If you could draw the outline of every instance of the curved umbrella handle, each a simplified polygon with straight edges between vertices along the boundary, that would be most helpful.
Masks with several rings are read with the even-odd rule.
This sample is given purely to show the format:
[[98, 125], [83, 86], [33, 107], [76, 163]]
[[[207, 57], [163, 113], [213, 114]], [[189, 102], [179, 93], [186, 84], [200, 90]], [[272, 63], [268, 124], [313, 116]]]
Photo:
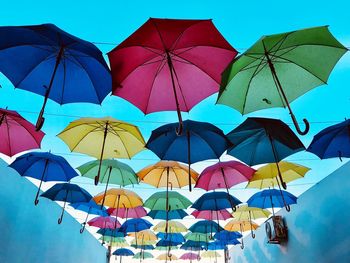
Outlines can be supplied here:
[[305, 125], [305, 130], [303, 131], [301, 130], [299, 125], [293, 113], [291, 112], [290, 114], [294, 125], [298, 133], [298, 134], [302, 135], [306, 135], [309, 131], [310, 127], [310, 125], [307, 119], [304, 118], [303, 121]]
[[291, 208], [290, 210], [290, 205], [285, 205], [285, 207], [288, 213], [289, 211], [290, 213]]
[[281, 184], [284, 190], [285, 189], [286, 191], [287, 187], [287, 184], [283, 181], [282, 180]]
[[256, 236], [255, 233], [254, 234], [252, 230], [251, 235], [254, 240]]
[[62, 222], [62, 215], [58, 220], [58, 224], [61, 224]]
[[243, 251], [244, 248], [244, 244], [242, 240], [242, 243], [240, 247]]
[[84, 232], [86, 224], [83, 224], [83, 226], [80, 230], [81, 235], [83, 232]]
[[34, 201], [35, 206], [38, 205], [39, 201], [38, 197], [36, 197]]

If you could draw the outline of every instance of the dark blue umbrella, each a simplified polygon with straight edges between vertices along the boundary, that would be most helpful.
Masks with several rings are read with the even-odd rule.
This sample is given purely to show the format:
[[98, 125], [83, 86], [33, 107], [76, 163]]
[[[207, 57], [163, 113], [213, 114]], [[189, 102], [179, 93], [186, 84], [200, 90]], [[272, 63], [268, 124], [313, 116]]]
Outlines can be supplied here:
[[105, 244], [105, 237], [110, 237], [111, 241], [115, 238], [125, 237], [125, 234], [123, 232], [119, 232], [119, 228], [114, 229], [106, 228], [101, 228], [95, 233], [102, 235], [102, 241], [101, 245]]
[[[152, 224], [146, 220], [141, 218], [136, 218], [132, 219], [129, 219], [125, 221], [122, 225], [119, 230], [119, 232], [127, 233], [131, 232], [135, 232], [135, 233], [146, 229], [150, 229], [152, 226]], [[137, 244], [137, 239], [135, 239], [136, 241], [136, 246]]]
[[225, 230], [215, 233], [214, 238], [214, 239], [219, 240], [225, 241], [226, 240], [231, 240], [239, 238], [242, 238], [242, 234], [238, 232], [233, 232]]
[[289, 205], [298, 203], [297, 202], [297, 197], [290, 193], [286, 191], [274, 189], [267, 189], [269, 190], [264, 190], [257, 193], [250, 197], [247, 202], [250, 207], [268, 208], [272, 208], [273, 213], [274, 215], [274, 207], [283, 207], [285, 206], [288, 211], [290, 210]]
[[147, 250], [154, 250], [155, 247], [151, 245], [143, 245], [137, 244], [133, 244], [130, 246], [136, 249]]
[[213, 211], [217, 211], [231, 207], [234, 211], [235, 210], [235, 206], [242, 203], [242, 202], [233, 196], [225, 192], [210, 192], [204, 194], [194, 202], [191, 208], [197, 209], [199, 211], [208, 210]]
[[125, 248], [121, 248], [116, 250], [113, 252], [113, 255], [118, 256], [120, 256], [120, 263], [122, 262], [122, 257], [125, 256], [134, 256], [134, 253], [130, 250]]
[[70, 204], [74, 209], [86, 212], [87, 213], [85, 221], [81, 224], [84, 226], [80, 229], [80, 233], [83, 233], [86, 225], [87, 220], [89, 215], [92, 214], [103, 216], [108, 216], [107, 210], [105, 208], [101, 209], [101, 206], [96, 204], [96, 203], [93, 199], [88, 202], [84, 202], [74, 203]]
[[111, 80], [110, 71], [104, 59], [101, 51], [93, 44], [69, 34], [52, 24], [42, 24], [44, 25], [26, 26], [6, 26], [0, 27], [0, 70], [13, 84], [17, 88], [27, 90], [45, 97], [43, 105], [36, 126], [39, 130], [44, 122], [43, 115], [48, 97], [60, 104], [79, 102], [88, 102], [100, 104], [108, 93], [111, 92]]
[[332, 126], [326, 128], [315, 135], [310, 145], [307, 150], [308, 151], [318, 156], [319, 158], [324, 159], [328, 158], [339, 157], [342, 162], [342, 157], [350, 157], [350, 120], [346, 120], [342, 122]]
[[39, 201], [38, 199], [41, 187], [43, 182], [50, 181], [69, 181], [75, 177], [79, 175], [69, 164], [63, 157], [53, 154], [49, 152], [30, 152], [17, 157], [15, 161], [9, 166], [14, 169], [22, 176], [30, 177], [41, 180], [36, 195], [36, 197], [34, 202], [36, 206]]
[[192, 225], [189, 229], [189, 231], [194, 232], [208, 234], [206, 233], [210, 233], [212, 239], [212, 233], [215, 232], [219, 232], [223, 230], [224, 230], [219, 224], [213, 221], [205, 220], [201, 220]]
[[181, 233], [163, 233], [161, 232], [157, 234], [157, 237], [162, 240], [169, 241], [177, 242], [182, 243], [186, 241], [184, 237]]
[[178, 219], [182, 219], [189, 215], [182, 209], [179, 209], [175, 210], [171, 210], [167, 212], [166, 211], [162, 210], [151, 210], [147, 215], [153, 219], [157, 219], [166, 220], [167, 218], [167, 214], [168, 212], [168, 220]]
[[61, 224], [64, 213], [66, 202], [70, 203], [89, 202], [92, 198], [92, 196], [84, 189], [75, 184], [65, 183], [57, 183], [52, 187], [45, 192], [41, 194], [41, 196], [50, 199], [54, 201], [62, 201], [65, 203], [64, 204], [60, 218], [58, 220], [58, 224]]
[[[216, 241], [209, 243], [207, 249], [210, 250], [223, 250], [227, 249], [228, 241], [223, 242], [223, 241], [216, 240]], [[233, 243], [240, 244], [240, 243], [237, 239], [235, 243], [234, 241]]]
[[161, 240], [157, 242], [156, 246], [159, 247], [171, 247], [179, 245], [183, 243], [184, 242], [176, 241], [168, 239], [167, 240], [161, 239]]
[[[209, 123], [187, 120], [183, 122], [183, 132], [179, 135], [177, 134], [176, 129], [179, 125], [178, 123], [173, 123], [162, 126], [152, 131], [151, 136], [146, 145], [146, 147], [152, 151], [162, 160], [171, 160], [178, 161], [189, 164], [189, 170], [190, 168], [190, 164], [209, 159], [219, 159], [226, 149], [231, 145], [224, 134], [221, 129]], [[189, 171], [189, 188], [191, 192], [191, 176]]]
[[229, 133], [226, 135], [233, 145], [228, 149], [227, 153], [235, 157], [251, 166], [259, 164], [270, 163], [276, 163], [278, 170], [279, 178], [283, 187], [286, 189], [286, 186], [284, 182], [279, 169], [278, 162], [291, 155], [300, 151], [305, 150], [305, 147], [289, 126], [280, 120], [264, 118], [252, 118], [248, 118], [240, 125]]
[[180, 249], [186, 250], [197, 251], [201, 250], [206, 249], [209, 243], [201, 241], [195, 241], [189, 240], [184, 243], [184, 244], [180, 246]]

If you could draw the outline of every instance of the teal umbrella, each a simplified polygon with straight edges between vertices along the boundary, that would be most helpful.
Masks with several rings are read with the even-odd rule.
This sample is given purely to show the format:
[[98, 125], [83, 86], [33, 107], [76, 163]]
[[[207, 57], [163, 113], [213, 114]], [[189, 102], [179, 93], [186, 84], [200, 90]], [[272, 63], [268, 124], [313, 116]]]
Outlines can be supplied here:
[[264, 36], [245, 52], [231, 62], [224, 72], [217, 102], [221, 104], [225, 104], [234, 108], [244, 114], [267, 108], [278, 107], [287, 107], [291, 116], [293, 122], [299, 134], [304, 135], [309, 131], [309, 124], [307, 120], [303, 118], [306, 128], [302, 132], [290, 106], [291, 102], [308, 91], [316, 87], [327, 83], [328, 78], [335, 65], [348, 49], [337, 41], [329, 31], [327, 26], [311, 28], [279, 34]]

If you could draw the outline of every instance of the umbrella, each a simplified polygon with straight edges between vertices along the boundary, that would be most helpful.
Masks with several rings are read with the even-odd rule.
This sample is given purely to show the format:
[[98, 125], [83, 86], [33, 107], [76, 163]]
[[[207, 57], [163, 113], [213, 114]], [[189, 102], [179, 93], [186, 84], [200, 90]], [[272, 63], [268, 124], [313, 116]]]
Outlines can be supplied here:
[[204, 210], [198, 211], [200, 210], [195, 210], [190, 214], [193, 215], [195, 218], [199, 219], [214, 220], [227, 220], [228, 218], [232, 218], [232, 216], [226, 209], [222, 209], [222, 210], [215, 211], [211, 210]]
[[134, 254], [131, 250], [123, 248], [122, 248], [115, 250], [113, 253], [113, 255], [118, 256], [120, 256], [120, 263], [122, 262], [122, 257], [125, 256], [134, 256]]
[[[157, 239], [156, 241], [140, 241], [138, 238], [137, 241], [135, 237], [131, 242], [131, 244], [135, 245], [140, 243], [140, 245], [153, 245], [157, 243]], [[136, 235], [138, 233], [137, 231]]]
[[202, 250], [208, 246], [208, 244], [207, 242], [199, 241], [195, 241], [189, 240], [184, 243], [184, 244], [180, 246], [180, 249], [193, 251], [197, 251]]
[[137, 218], [135, 219], [129, 219], [124, 222], [120, 228], [119, 231], [120, 232], [126, 233], [133, 232], [135, 233], [146, 229], [150, 229], [152, 226], [152, 224], [146, 220], [145, 219]]
[[143, 245], [137, 244], [139, 245], [134, 244], [136, 245], [132, 245], [130, 246], [136, 249], [147, 250], [153, 250], [155, 249], [153, 245]]
[[[116, 219], [112, 217], [108, 217], [113, 220], [109, 221], [106, 218], [106, 228], [100, 228], [97, 232], [97, 234], [99, 234], [105, 237], [111, 237], [115, 238], [119, 237], [123, 237], [125, 236], [124, 233], [117, 231], [120, 229], [118, 228], [116, 229], [114, 228]], [[99, 221], [104, 219], [100, 219], [96, 218], [92, 220], [91, 220], [90, 224], [94, 226], [96, 226], [93, 224], [99, 224], [95, 221], [97, 220]], [[118, 227], [120, 227], [121, 226], [119, 222], [118, 223]], [[102, 224], [104, 224], [103, 221]], [[94, 220], [94, 222], [92, 221]], [[110, 227], [112, 228], [109, 228]]]
[[241, 234], [238, 232], [233, 231], [233, 232], [225, 230], [222, 231], [214, 234], [214, 239], [223, 241], [227, 240], [231, 240], [239, 238], [242, 238], [242, 234]]
[[104, 59], [101, 51], [93, 44], [69, 34], [52, 24], [41, 24], [43, 25], [25, 26], [8, 26], [0, 27], [0, 70], [13, 84], [17, 88], [23, 89], [44, 96], [44, 101], [36, 125], [37, 130], [40, 130], [44, 122], [43, 116], [48, 97], [49, 98], [60, 104], [79, 102], [88, 102], [97, 104], [101, 104], [103, 100], [111, 90], [111, 80], [110, 71]]
[[236, 211], [232, 214], [235, 219], [238, 220], [247, 220], [250, 222], [251, 228], [251, 232], [252, 238], [255, 238], [255, 234], [253, 232], [253, 226], [252, 228], [253, 223], [252, 220], [255, 220], [261, 218], [265, 218], [269, 217], [271, 213], [268, 210], [259, 208], [257, 207], [250, 207], [246, 205], [241, 205], [243, 206], [239, 206]]
[[140, 263], [142, 259], [147, 259], [154, 258], [154, 257], [151, 253], [143, 251], [141, 252], [139, 252], [134, 255], [133, 259], [140, 259]]
[[186, 253], [180, 256], [180, 259], [183, 260], [190, 260], [191, 263], [193, 259], [194, 260], [200, 261], [200, 259], [201, 259], [199, 255], [194, 253], [189, 252], [187, 253]]
[[[230, 208], [232, 205], [234, 212], [235, 210], [235, 206], [241, 203], [238, 199], [231, 195], [225, 192], [210, 192], [204, 194], [194, 202], [191, 208], [194, 208], [200, 211], [205, 210], [218, 211], [223, 209]], [[218, 220], [219, 216], [217, 216]]]
[[153, 242], [157, 240], [158, 238], [154, 232], [149, 229], [145, 229], [145, 230], [140, 231], [136, 233], [130, 233], [127, 235], [134, 237], [135, 237], [135, 239], [143, 241], [140, 243], [151, 241]]
[[[92, 219], [87, 222], [89, 226], [91, 226], [98, 227], [104, 229], [111, 229], [113, 230], [120, 227], [121, 225], [117, 219], [113, 217], [109, 216], [100, 216]], [[102, 235], [107, 235], [106, 230], [104, 230]]]
[[84, 226], [80, 229], [80, 233], [83, 233], [85, 229], [85, 228], [88, 218], [89, 215], [92, 214], [103, 216], [107, 216], [108, 214], [105, 208], [101, 210], [101, 207], [97, 205], [95, 201], [93, 200], [88, 201], [90, 202], [82, 202], [70, 204], [74, 209], [86, 212], [87, 214], [85, 220], [82, 224]]
[[290, 193], [289, 192], [275, 189], [267, 189], [269, 190], [264, 190], [257, 193], [250, 197], [247, 202], [248, 206], [252, 207], [267, 208], [272, 208], [273, 214], [274, 216], [274, 207], [284, 207], [284, 205], [288, 211], [289, 208], [290, 210], [289, 205], [298, 203], [297, 202], [297, 197]]
[[330, 158], [337, 157], [342, 161], [342, 157], [350, 157], [349, 142], [350, 144], [350, 120], [346, 120], [342, 122], [328, 127], [316, 134], [313, 139], [307, 150], [308, 151], [318, 156], [319, 158], [324, 159]]
[[226, 250], [228, 244], [236, 245], [241, 243], [237, 240], [232, 239], [234, 240], [228, 241], [215, 240], [215, 241], [208, 244], [208, 250]]
[[36, 194], [34, 203], [37, 205], [39, 201], [38, 199], [41, 187], [43, 182], [50, 181], [69, 181], [75, 177], [79, 175], [69, 164], [63, 157], [46, 152], [30, 152], [17, 157], [15, 161], [9, 166], [14, 169], [22, 176], [30, 177], [41, 180]]
[[43, 197], [50, 199], [54, 201], [63, 201], [64, 203], [61, 215], [59, 219], [58, 220], [58, 224], [61, 224], [63, 217], [65, 209], [65, 206], [67, 202], [71, 203], [88, 202], [92, 199], [92, 197], [87, 191], [75, 184], [65, 183], [58, 183], [40, 195]]
[[72, 122], [60, 133], [58, 135], [68, 146], [71, 151], [87, 154], [96, 158], [99, 159], [99, 166], [95, 180], [95, 185], [97, 185], [99, 180], [102, 166], [102, 160], [109, 158], [130, 158], [139, 152], [144, 149], [144, 140], [137, 126], [108, 117], [104, 118], [82, 118]]
[[141, 206], [136, 206], [138, 207], [130, 208], [108, 208], [107, 210], [108, 214], [114, 216], [122, 218], [139, 218], [143, 217], [147, 215], [147, 211]]
[[183, 243], [184, 242], [167, 239], [165, 240], [161, 239], [161, 240], [157, 242], [156, 247], [163, 247], [168, 248], [169, 251], [170, 249], [170, 247], [175, 247]]
[[160, 233], [157, 234], [157, 237], [162, 240], [166, 241], [177, 242], [181, 243], [185, 242], [185, 240], [184, 236], [180, 233], [168, 233], [168, 234], [160, 232]]
[[222, 256], [216, 251], [214, 250], [210, 250], [203, 252], [201, 255], [202, 258], [207, 258], [212, 259], [210, 258], [215, 258], [215, 262], [217, 262], [217, 258]]
[[160, 260], [164, 260], [167, 261], [167, 260], [171, 261], [178, 260], [178, 258], [173, 254], [164, 253], [164, 254], [159, 255], [156, 259]]
[[0, 109], [0, 135], [2, 139], [2, 143], [0, 145], [0, 152], [6, 155], [11, 157], [18, 153], [31, 149], [40, 148], [41, 141], [45, 134], [40, 131], [36, 131], [34, 126], [15, 111], [11, 111], [6, 109]]
[[237, 51], [225, 40], [215, 27], [211, 20], [190, 20], [160, 19], [150, 18], [146, 23], [108, 54], [112, 72], [113, 94], [126, 99], [145, 113], [163, 111], [176, 110], [180, 125], [177, 133], [181, 134], [182, 125], [181, 111], [188, 111], [195, 105], [205, 98], [218, 91], [218, 87], [221, 80], [221, 74], [229, 62], [237, 55]]
[[205, 243], [209, 242], [210, 236], [210, 235], [211, 234], [207, 233], [190, 232], [185, 235], [185, 239], [193, 241], [207, 242]]
[[158, 224], [153, 227], [153, 231], [157, 232], [161, 232], [166, 233], [166, 227], [168, 227], [168, 233], [176, 233], [187, 232], [187, 228], [181, 223], [176, 221], [171, 221], [167, 222], [167, 223], [163, 221], [164, 222], [159, 222]]
[[[117, 247], [128, 247], [130, 246], [126, 241], [124, 237], [112, 237], [111, 235], [110, 240], [106, 240], [106, 241], [108, 244], [108, 248], [109, 250], [112, 246]], [[105, 244], [104, 239], [104, 237], [100, 237], [99, 240], [102, 240], [102, 244], [101, 245]]]
[[169, 211], [157, 210], [152, 210], [146, 215], [153, 219], [157, 219], [166, 220], [168, 217], [168, 220], [178, 219], [182, 219], [189, 215], [182, 209], [178, 209]]
[[307, 120], [303, 119], [306, 126], [305, 130], [301, 131], [293, 112], [289, 103], [310, 90], [327, 82], [329, 76], [333, 68], [337, 62], [347, 50], [347, 49], [333, 37], [326, 26], [305, 29], [291, 32], [267, 36], [263, 37], [259, 40], [250, 48], [230, 64], [224, 72], [218, 99], [218, 103], [225, 104], [234, 108], [244, 114], [262, 109], [274, 107], [287, 107], [295, 127], [299, 134], [304, 135], [309, 131], [309, 124]]
[[278, 182], [278, 168], [282, 178], [285, 183], [287, 183], [300, 178], [303, 178], [310, 168], [297, 164], [284, 161], [279, 162], [277, 167], [276, 163], [271, 163], [263, 166], [258, 169], [250, 180], [246, 187], [249, 188], [259, 188], [259, 189], [271, 187], [278, 186], [280, 182]]
[[82, 165], [77, 168], [83, 177], [87, 177], [93, 179], [95, 178], [96, 174], [98, 174], [100, 168], [100, 175], [103, 175], [99, 179], [99, 183], [106, 183], [105, 193], [108, 187], [109, 183], [118, 185], [123, 186], [138, 184], [138, 180], [136, 175], [133, 169], [128, 165], [113, 159], [107, 159], [102, 161], [98, 160], [92, 161]]
[[223, 229], [219, 224], [214, 222], [214, 221], [205, 220], [201, 220], [193, 224], [189, 229], [192, 232], [204, 233], [205, 234], [210, 233], [210, 240], [212, 237], [212, 233], [215, 232], [219, 232], [223, 230]]
[[291, 155], [305, 149], [304, 145], [289, 127], [289, 126], [277, 119], [259, 118], [248, 118], [243, 123], [226, 135], [233, 145], [233, 146], [226, 152], [251, 166], [254, 165], [266, 163], [276, 163], [279, 178], [282, 185], [286, 190], [286, 185], [282, 177], [278, 162]]
[[[209, 159], [219, 159], [225, 150], [231, 145], [221, 129], [209, 123], [186, 120], [183, 124], [184, 133], [179, 136], [176, 132], [177, 123], [166, 124], [152, 131], [151, 136], [145, 146], [152, 151], [162, 160], [175, 160], [189, 164], [189, 174], [191, 174], [190, 169], [190, 164]], [[189, 175], [189, 188], [191, 192], [192, 177]]]

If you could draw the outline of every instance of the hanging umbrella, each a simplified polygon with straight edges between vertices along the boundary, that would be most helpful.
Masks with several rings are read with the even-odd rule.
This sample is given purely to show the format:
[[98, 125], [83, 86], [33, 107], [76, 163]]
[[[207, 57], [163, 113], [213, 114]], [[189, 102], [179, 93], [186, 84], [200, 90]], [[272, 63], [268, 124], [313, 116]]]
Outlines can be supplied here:
[[116, 247], [125, 248], [130, 247], [130, 246], [126, 240], [124, 239], [126, 238], [112, 238], [111, 240], [107, 241], [109, 246], [112, 247]]
[[87, 214], [85, 220], [82, 224], [84, 226], [80, 229], [80, 233], [83, 233], [85, 229], [86, 224], [88, 219], [88, 216], [91, 214], [103, 216], [108, 216], [108, 214], [105, 208], [104, 207], [101, 211], [101, 207], [97, 205], [95, 201], [93, 200], [88, 201], [90, 202], [82, 202], [70, 204], [74, 209], [86, 212]]
[[146, 114], [161, 111], [177, 110], [180, 127], [177, 133], [181, 134], [182, 122], [181, 111], [188, 111], [194, 106], [205, 98], [218, 91], [218, 87], [221, 80], [221, 74], [229, 62], [237, 55], [237, 51], [225, 40], [215, 27], [211, 20], [190, 20], [160, 19], [150, 18], [146, 23], [108, 54], [112, 72], [113, 94], [126, 99]]
[[42, 140], [45, 134], [40, 131], [36, 131], [34, 126], [15, 111], [11, 111], [6, 109], [0, 109], [0, 135], [2, 139], [2, 143], [0, 145], [0, 152], [10, 157], [11, 157], [18, 153], [28, 150], [39, 148]]
[[176, 233], [187, 232], [187, 228], [181, 223], [176, 221], [170, 221], [167, 223], [163, 221], [161, 222], [160, 222], [156, 225], [153, 227], [153, 231], [157, 232], [161, 232], [166, 233], [166, 227], [168, 227], [168, 233]]
[[175, 210], [168, 211], [158, 210], [152, 210], [146, 215], [153, 219], [157, 219], [166, 220], [168, 217], [168, 220], [181, 219], [189, 215], [182, 209], [177, 209]]
[[167, 261], [167, 260], [171, 261], [178, 260], [178, 258], [173, 254], [164, 253], [164, 254], [159, 255], [156, 259], [160, 260], [164, 260]]
[[157, 243], [157, 239], [156, 241], [143, 241], [139, 239], [134, 238], [131, 242], [132, 245], [140, 244], [141, 245], [155, 245]]
[[146, 220], [145, 219], [137, 218], [135, 219], [129, 219], [125, 221], [122, 225], [119, 230], [119, 232], [128, 233], [133, 232], [135, 233], [146, 229], [150, 229], [152, 226], [152, 224]]
[[105, 193], [106, 192], [109, 184], [114, 184], [118, 185], [123, 186], [138, 184], [138, 180], [136, 175], [133, 169], [128, 165], [113, 159], [107, 159], [101, 161], [99, 160], [91, 161], [82, 165], [77, 168], [83, 177], [87, 177], [93, 179], [95, 178], [96, 174], [98, 174], [100, 168], [100, 175], [103, 175], [99, 179], [99, 183], [106, 183]]
[[252, 223], [248, 220], [239, 220], [233, 219], [227, 223], [224, 228], [224, 229], [228, 231], [235, 232], [240, 231], [241, 233], [246, 231], [250, 231], [251, 229], [255, 230], [260, 226], [253, 222]]
[[236, 128], [226, 135], [233, 145], [232, 147], [228, 149], [227, 153], [235, 157], [251, 166], [254, 165], [268, 163], [276, 163], [279, 179], [284, 189], [286, 189], [286, 185], [282, 177], [278, 162], [291, 155], [305, 149], [304, 145], [289, 127], [289, 126], [277, 119], [259, 118], [249, 118]]
[[308, 151], [317, 155], [320, 159], [324, 159], [338, 157], [342, 161], [342, 157], [350, 158], [349, 142], [350, 144], [350, 120], [346, 120], [342, 122], [328, 127], [316, 134], [313, 139], [307, 150]]
[[243, 206], [239, 206], [236, 211], [232, 214], [235, 219], [238, 220], [247, 220], [250, 222], [251, 228], [251, 234], [252, 238], [255, 238], [255, 234], [253, 232], [253, 226], [252, 228], [253, 223], [252, 220], [255, 220], [261, 218], [267, 218], [269, 217], [271, 213], [268, 210], [259, 208], [257, 207], [250, 207], [246, 205], [241, 205]]
[[196, 241], [203, 242], [207, 242], [205, 243], [209, 242], [210, 238], [210, 233], [202, 233], [194, 232], [190, 232], [186, 234], [185, 237], [186, 240]]
[[143, 245], [137, 244], [139, 245], [132, 245], [130, 246], [136, 249], [141, 249], [142, 251], [145, 250], [153, 250], [156, 248], [152, 245]]
[[202, 220], [193, 224], [189, 229], [189, 231], [194, 232], [203, 233], [205, 234], [210, 233], [210, 240], [211, 238], [212, 240], [213, 232], [219, 232], [223, 230], [223, 229], [219, 224], [209, 220]]
[[118, 256], [120, 256], [120, 263], [122, 262], [122, 257], [127, 256], [134, 256], [134, 254], [131, 250], [123, 248], [122, 248], [115, 250], [113, 253], [113, 255]]
[[[183, 243], [183, 242], [173, 240], [169, 239], [164, 240], [162, 239], [157, 242], [156, 247], [165, 247], [165, 251], [167, 247], [170, 250], [169, 248], [171, 247], [175, 247]], [[171, 235], [170, 233], [169, 235]]]
[[143, 251], [144, 252], [139, 252], [134, 255], [133, 258], [134, 259], [140, 259], [141, 262], [141, 259], [149, 259], [154, 258], [154, 257], [151, 253]]
[[309, 131], [309, 124], [307, 120], [303, 119], [306, 126], [305, 130], [301, 131], [293, 112], [289, 103], [313, 88], [327, 83], [328, 78], [334, 66], [347, 50], [344, 46], [335, 39], [329, 31], [327, 26], [310, 28], [286, 33], [267, 36], [263, 37], [244, 53], [233, 61], [224, 71], [218, 99], [218, 103], [225, 104], [234, 108], [244, 114], [262, 109], [274, 107], [287, 107], [291, 116], [293, 123], [299, 134], [304, 135]]
[[182, 243], [186, 241], [184, 237], [181, 233], [168, 233], [168, 234], [160, 232], [160, 233], [157, 234], [157, 236], [160, 240], [167, 241]]
[[227, 220], [228, 218], [232, 218], [232, 216], [226, 209], [222, 209], [222, 210], [215, 211], [211, 210], [206, 210], [198, 211], [200, 210], [195, 210], [190, 214], [192, 215], [196, 218], [198, 219], [215, 220]]
[[102, 160], [109, 158], [130, 158], [139, 152], [144, 149], [144, 140], [138, 128], [134, 125], [108, 117], [103, 118], [82, 118], [72, 122], [60, 133], [58, 135], [68, 146], [71, 151], [87, 154], [100, 160], [97, 173], [95, 177], [95, 186], [100, 179], [100, 175], [102, 166]]
[[36, 125], [37, 130], [40, 130], [44, 122], [43, 115], [48, 98], [60, 104], [79, 102], [88, 102], [97, 104], [101, 104], [103, 100], [111, 90], [111, 80], [110, 71], [104, 59], [101, 51], [93, 44], [69, 34], [52, 24], [41, 24], [43, 25], [25, 26], [0, 26], [0, 70], [13, 84], [16, 88], [23, 89], [44, 96], [44, 101]]
[[154, 232], [149, 229], [145, 229], [145, 230], [140, 231], [136, 233], [130, 233], [127, 235], [134, 237], [136, 238], [134, 239], [141, 240], [143, 242], [145, 242], [152, 241], [152, 242], [157, 240], [158, 238]]
[[138, 207], [130, 208], [108, 208], [107, 210], [108, 214], [114, 216], [122, 218], [139, 218], [143, 217], [147, 215], [147, 211], [141, 206], [136, 206]]
[[115, 229], [120, 227], [121, 225], [117, 219], [113, 217], [109, 216], [99, 216], [92, 219], [87, 222], [89, 226], [100, 227], [98, 228], [109, 229]]
[[215, 262], [217, 262], [217, 258], [222, 256], [216, 251], [214, 250], [209, 250], [207, 251], [206, 251], [201, 254], [201, 258], [209, 258], [211, 260], [213, 257], [215, 260]]
[[215, 232], [214, 239], [223, 241], [227, 240], [231, 240], [239, 238], [242, 238], [242, 234], [236, 231], [230, 232], [232, 231], [223, 230], [223, 231], [216, 233]]
[[58, 224], [61, 224], [63, 217], [65, 209], [66, 203], [70, 203], [89, 202], [92, 198], [92, 196], [84, 189], [75, 184], [65, 183], [58, 183], [40, 195], [43, 197], [50, 199], [54, 201], [63, 201], [64, 203], [61, 215], [59, 219], [58, 220]]
[[209, 243], [208, 248], [208, 250], [223, 250], [227, 249], [227, 245], [230, 244], [234, 245], [239, 244], [241, 243], [237, 240], [225, 241], [216, 240], [213, 242]]
[[9, 166], [14, 169], [22, 176], [30, 177], [41, 180], [36, 194], [34, 202], [36, 206], [39, 202], [38, 198], [42, 184], [42, 182], [53, 181], [69, 181], [75, 177], [79, 175], [69, 164], [63, 157], [46, 152], [30, 152], [17, 157], [15, 161]]
[[[191, 207], [200, 211], [205, 210], [218, 211], [223, 209], [230, 208], [232, 205], [235, 212], [235, 206], [241, 203], [238, 199], [231, 195], [225, 192], [210, 192], [204, 194], [199, 198], [195, 201]], [[217, 216], [218, 220], [219, 216]]]
[[[186, 120], [183, 124], [184, 131], [180, 136], [176, 132], [177, 123], [166, 124], [152, 131], [151, 136], [145, 146], [152, 151], [162, 160], [175, 160], [189, 164], [189, 170], [188, 174], [190, 175], [190, 165], [193, 163], [209, 159], [219, 159], [225, 150], [231, 145], [224, 134], [221, 129], [209, 123]], [[189, 189], [191, 190], [192, 177], [189, 175]]]
[[304, 177], [306, 173], [310, 170], [310, 168], [297, 164], [284, 161], [279, 162], [277, 167], [276, 163], [267, 164], [261, 167], [255, 172], [253, 176], [249, 181], [246, 187], [249, 188], [259, 188], [259, 189], [278, 186], [279, 184], [277, 176], [278, 176], [278, 168], [282, 178], [285, 183], [288, 183], [294, 180]]
[[207, 242], [197, 241], [187, 240], [184, 244], [180, 246], [180, 249], [185, 250], [195, 251], [199, 251], [204, 249], [207, 248], [208, 244]]
[[180, 256], [180, 259], [183, 260], [190, 260], [190, 263], [192, 263], [193, 259], [194, 260], [200, 261], [201, 257], [197, 254], [189, 252], [187, 253], [186, 253]]

